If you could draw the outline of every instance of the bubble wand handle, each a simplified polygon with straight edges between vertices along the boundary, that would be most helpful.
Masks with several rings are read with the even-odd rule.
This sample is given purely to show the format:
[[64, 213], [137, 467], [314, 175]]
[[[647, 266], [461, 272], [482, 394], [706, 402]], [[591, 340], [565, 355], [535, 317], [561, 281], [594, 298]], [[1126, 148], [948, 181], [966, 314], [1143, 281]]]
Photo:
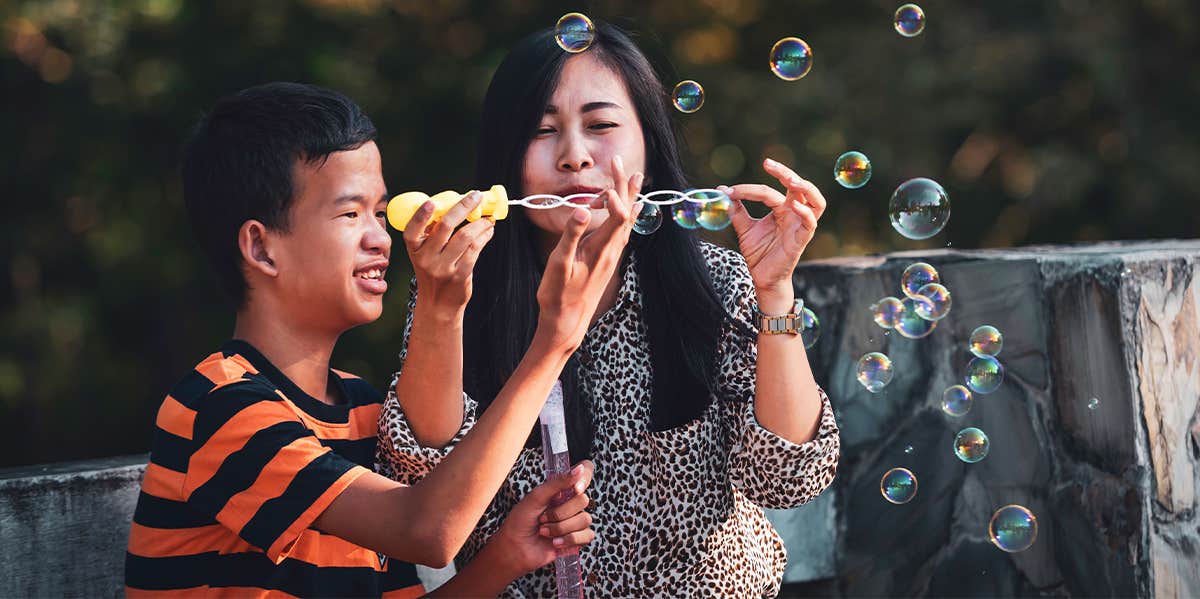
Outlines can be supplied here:
[[[571, 467], [566, 433], [561, 382], [556, 381], [545, 404], [542, 409], [539, 417], [546, 476], [569, 474]], [[559, 550], [555, 562], [556, 579], [559, 599], [583, 599], [583, 584], [579, 548]], [[572, 497], [572, 491], [569, 489], [562, 492], [552, 500], [552, 506], [560, 505]]]
[[[444, 191], [431, 196], [419, 191], [412, 191], [397, 195], [390, 200], [387, 209], [388, 222], [397, 230], [403, 231], [418, 209], [427, 201], [432, 201], [434, 205], [433, 222], [440, 219], [467, 194], [454, 191]], [[489, 217], [499, 220], [506, 218], [509, 211], [509, 202], [506, 190], [502, 185], [494, 185], [490, 190], [480, 192], [482, 196], [481, 202], [467, 217], [467, 221], [474, 221], [484, 217]]]

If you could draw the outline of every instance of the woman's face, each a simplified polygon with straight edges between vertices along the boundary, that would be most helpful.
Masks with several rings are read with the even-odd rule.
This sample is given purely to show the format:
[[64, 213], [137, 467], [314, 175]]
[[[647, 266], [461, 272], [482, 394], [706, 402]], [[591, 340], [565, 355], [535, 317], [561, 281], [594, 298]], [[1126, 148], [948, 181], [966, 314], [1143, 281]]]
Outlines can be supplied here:
[[[627, 177], [645, 170], [645, 145], [640, 121], [625, 83], [617, 73], [587, 52], [567, 59], [558, 83], [525, 156], [522, 179], [524, 194], [552, 194], [564, 197], [575, 193], [598, 193], [616, 186], [611, 164], [614, 156], [621, 156]], [[526, 213], [535, 226], [557, 239], [575, 208], [570, 205], [551, 209], [526, 209]], [[607, 209], [591, 209], [590, 231], [598, 227], [608, 218]]]

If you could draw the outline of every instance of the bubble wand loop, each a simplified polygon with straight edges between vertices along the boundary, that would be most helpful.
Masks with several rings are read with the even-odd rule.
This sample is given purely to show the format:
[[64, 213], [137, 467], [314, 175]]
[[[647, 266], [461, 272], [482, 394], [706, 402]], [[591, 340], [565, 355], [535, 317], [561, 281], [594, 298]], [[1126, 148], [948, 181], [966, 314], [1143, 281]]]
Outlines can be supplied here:
[[[508, 215], [510, 206], [520, 206], [532, 209], [551, 209], [566, 205], [585, 207], [602, 194], [586, 193], [571, 194], [565, 197], [551, 194], [536, 194], [515, 200], [509, 200], [503, 185], [494, 185], [491, 189], [481, 192], [482, 202], [466, 217], [469, 222], [485, 217], [503, 221]], [[431, 223], [440, 219], [467, 194], [454, 191], [446, 191], [430, 196], [422, 192], [414, 191], [396, 195], [388, 204], [387, 212], [389, 224], [402, 232], [421, 205], [430, 200], [434, 205], [434, 212]], [[728, 196], [716, 189], [694, 189], [686, 191], [662, 190], [636, 195], [636, 201], [659, 206], [675, 205], [686, 200], [698, 205], [725, 200]]]

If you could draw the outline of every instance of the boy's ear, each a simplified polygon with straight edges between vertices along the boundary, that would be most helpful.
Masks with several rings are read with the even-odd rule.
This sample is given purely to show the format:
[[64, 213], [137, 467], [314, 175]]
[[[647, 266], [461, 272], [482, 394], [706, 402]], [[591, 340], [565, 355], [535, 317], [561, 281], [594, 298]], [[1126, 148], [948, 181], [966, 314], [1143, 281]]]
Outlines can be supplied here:
[[278, 270], [272, 258], [271, 236], [266, 226], [259, 221], [251, 219], [243, 223], [238, 232], [238, 244], [242, 257], [248, 268], [270, 277], [278, 276]]

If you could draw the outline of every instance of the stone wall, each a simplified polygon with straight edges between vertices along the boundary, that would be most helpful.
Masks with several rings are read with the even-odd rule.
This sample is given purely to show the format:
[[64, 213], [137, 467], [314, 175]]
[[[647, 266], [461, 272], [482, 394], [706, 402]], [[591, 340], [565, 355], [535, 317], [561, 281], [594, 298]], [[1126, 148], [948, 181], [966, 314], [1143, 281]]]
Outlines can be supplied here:
[[[827, 501], [771, 516], [782, 525], [794, 565], [786, 581], [793, 583], [827, 579], [820, 584], [792, 584], [785, 594], [985, 596], [1034, 595], [1200, 597], [1200, 522], [1196, 508], [1196, 484], [1200, 459], [1200, 340], [1196, 280], [1200, 243], [1169, 241], [963, 252], [943, 250], [806, 263], [795, 274], [796, 287], [822, 320], [822, 337], [809, 353], [818, 379], [832, 396], [844, 436], [841, 468]], [[900, 273], [915, 260], [934, 264], [954, 298], [951, 313], [928, 338], [914, 340], [887, 333], [873, 322], [868, 306], [881, 296], [899, 296]], [[970, 332], [980, 324], [993, 324], [1004, 333], [1005, 382], [996, 393], [975, 396], [974, 408], [962, 418], [946, 417], [939, 408], [943, 389], [963, 381]], [[995, 509], [1010, 503], [1026, 505], [1038, 516], [1039, 534], [1034, 546], [1011, 555], [989, 544], [986, 524]], [[868, 393], [855, 379], [855, 361], [869, 350], [888, 353], [897, 369], [894, 381], [879, 394]], [[906, 505], [891, 505], [880, 496], [880, 476], [896, 465], [912, 469], [920, 482], [917, 497]], [[989, 457], [975, 464], [962, 463], [951, 452], [955, 433], [970, 425], [986, 431], [992, 441]]]
[[[944, 250], [805, 263], [796, 271], [796, 287], [822, 320], [822, 335], [809, 354], [819, 380], [832, 397], [843, 434], [842, 464], [832, 488], [806, 507], [770, 513], [791, 554], [784, 595], [891, 596], [909, 595], [994, 596], [1034, 595], [1200, 597], [1200, 531], [1196, 487], [1200, 471], [1200, 326], [1196, 285], [1200, 241], [1113, 244], [962, 252]], [[112, 596], [121, 594], [124, 548], [145, 456], [0, 470], [0, 596]], [[867, 306], [880, 297], [899, 294], [900, 273], [917, 259], [935, 265], [954, 296], [951, 313], [928, 338], [913, 340], [886, 333], [872, 322]], [[971, 412], [960, 418], [946, 417], [939, 408], [943, 388], [962, 381], [969, 333], [980, 324], [993, 324], [1004, 333], [1005, 382], [996, 393], [976, 397]], [[1026, 505], [1039, 517], [1038, 540], [1024, 553], [1006, 554], [987, 542], [987, 523], [994, 509], [1012, 502]], [[855, 380], [855, 361], [869, 350], [888, 353], [897, 369], [893, 382], [879, 394], [870, 394]], [[902, 506], [886, 503], [879, 493], [879, 476], [896, 465], [911, 468], [921, 482], [915, 500]], [[989, 457], [973, 465], [960, 462], [950, 449], [955, 432], [969, 425], [984, 429], [992, 440]]]

